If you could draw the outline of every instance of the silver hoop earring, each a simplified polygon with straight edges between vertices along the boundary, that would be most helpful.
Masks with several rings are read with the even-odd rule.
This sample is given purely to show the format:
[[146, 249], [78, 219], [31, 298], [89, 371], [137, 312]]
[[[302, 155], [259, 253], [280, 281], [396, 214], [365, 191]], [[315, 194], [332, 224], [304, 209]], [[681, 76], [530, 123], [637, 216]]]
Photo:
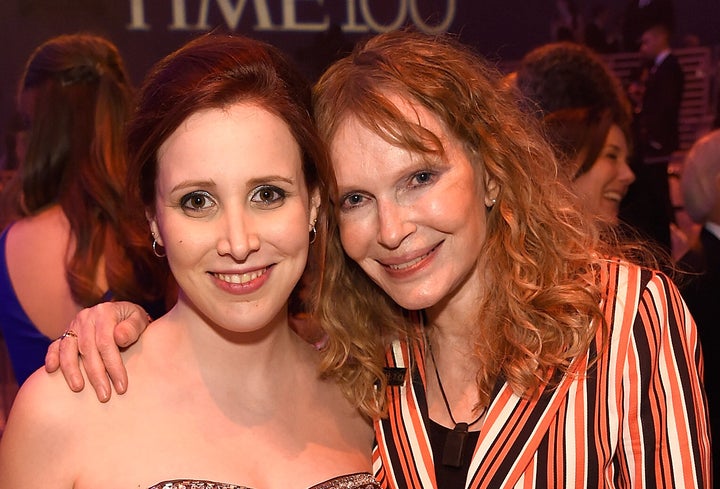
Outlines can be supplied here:
[[313, 244], [316, 240], [317, 236], [317, 232], [316, 227], [314, 222], [310, 231], [310, 237], [309, 244]]
[[155, 256], [159, 258], [163, 258], [167, 256], [164, 250], [161, 252], [158, 251], [158, 246], [162, 246], [163, 245], [158, 245], [157, 241], [155, 237], [153, 237], [152, 249]]

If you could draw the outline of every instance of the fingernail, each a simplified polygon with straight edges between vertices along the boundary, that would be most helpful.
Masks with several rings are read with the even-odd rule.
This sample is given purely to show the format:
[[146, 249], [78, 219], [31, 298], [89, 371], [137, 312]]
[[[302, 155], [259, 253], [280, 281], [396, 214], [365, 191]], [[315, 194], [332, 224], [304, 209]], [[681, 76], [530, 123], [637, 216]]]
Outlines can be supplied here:
[[108, 400], [109, 399], [109, 395], [107, 391], [104, 387], [100, 387], [99, 397], [101, 402], [104, 402]]

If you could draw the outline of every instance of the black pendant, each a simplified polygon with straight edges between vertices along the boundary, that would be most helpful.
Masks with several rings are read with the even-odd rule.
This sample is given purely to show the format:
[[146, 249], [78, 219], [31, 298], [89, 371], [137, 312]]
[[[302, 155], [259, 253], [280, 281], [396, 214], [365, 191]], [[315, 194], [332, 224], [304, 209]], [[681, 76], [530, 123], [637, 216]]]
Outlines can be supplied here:
[[466, 423], [458, 423], [452, 431], [448, 432], [445, 443], [442, 460], [443, 465], [453, 467], [461, 467], [466, 439], [467, 438], [469, 425]]

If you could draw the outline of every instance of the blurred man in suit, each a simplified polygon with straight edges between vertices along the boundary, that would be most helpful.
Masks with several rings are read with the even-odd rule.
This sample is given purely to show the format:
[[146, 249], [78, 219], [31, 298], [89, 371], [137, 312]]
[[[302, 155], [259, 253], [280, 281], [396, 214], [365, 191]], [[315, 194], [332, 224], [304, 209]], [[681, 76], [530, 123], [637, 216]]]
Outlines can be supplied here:
[[633, 169], [637, 177], [623, 203], [621, 218], [639, 229], [648, 237], [653, 239], [667, 251], [671, 253], [671, 240], [670, 225], [674, 220], [674, 212], [669, 190], [668, 167], [672, 155], [679, 147], [679, 114], [684, 88], [684, 74], [678, 58], [672, 53], [670, 44], [671, 28], [664, 21], [648, 22], [641, 36], [640, 52], [645, 62], [641, 70], [639, 102], [635, 108], [635, 155]]
[[720, 473], [720, 383], [720, 357], [717, 353], [718, 345], [717, 332], [720, 327], [720, 247], [720, 129], [716, 129], [698, 140], [693, 146], [685, 159], [681, 181], [681, 186], [685, 210], [693, 221], [702, 226], [698, 239], [681, 259], [679, 263], [681, 269], [689, 270], [692, 274], [680, 283], [683, 296], [697, 324], [705, 361], [705, 384], [708, 400], [713, 445], [713, 466], [717, 478]]

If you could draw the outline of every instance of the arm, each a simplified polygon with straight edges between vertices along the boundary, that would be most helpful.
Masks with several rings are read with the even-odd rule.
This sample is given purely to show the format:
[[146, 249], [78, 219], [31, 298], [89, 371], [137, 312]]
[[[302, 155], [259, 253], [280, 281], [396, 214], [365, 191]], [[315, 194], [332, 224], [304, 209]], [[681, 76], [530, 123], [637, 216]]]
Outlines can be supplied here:
[[81, 311], [72, 322], [67, 330], [74, 332], [76, 336], [64, 336], [53, 342], [48, 349], [45, 365], [48, 372], [53, 372], [60, 367], [67, 383], [73, 391], [81, 391], [84, 386], [84, 380], [80, 366], [79, 358], [91, 384], [96, 392], [98, 399], [102, 402], [109, 400], [111, 393], [110, 380], [118, 394], [124, 393], [128, 382], [126, 370], [121, 358], [119, 348], [128, 346], [134, 343], [150, 322], [150, 318], [140, 306], [127, 302], [106, 302]]
[[676, 287], [670, 279], [662, 274], [654, 274], [644, 288], [637, 309], [623, 376], [624, 411], [619, 458], [633, 462], [628, 471], [638, 487], [681, 487], [708, 487], [710, 475], [710, 449], [708, 420], [702, 380], [703, 362], [696, 327]]
[[40, 369], [24, 383], [15, 399], [6, 428], [0, 440], [0, 488], [73, 488], [79, 464], [89, 462], [78, 455], [76, 448], [76, 442], [80, 436], [77, 419], [83, 419], [82, 415], [78, 416], [76, 399], [69, 399], [69, 392], [60, 392], [61, 379], [51, 379], [49, 375]]

